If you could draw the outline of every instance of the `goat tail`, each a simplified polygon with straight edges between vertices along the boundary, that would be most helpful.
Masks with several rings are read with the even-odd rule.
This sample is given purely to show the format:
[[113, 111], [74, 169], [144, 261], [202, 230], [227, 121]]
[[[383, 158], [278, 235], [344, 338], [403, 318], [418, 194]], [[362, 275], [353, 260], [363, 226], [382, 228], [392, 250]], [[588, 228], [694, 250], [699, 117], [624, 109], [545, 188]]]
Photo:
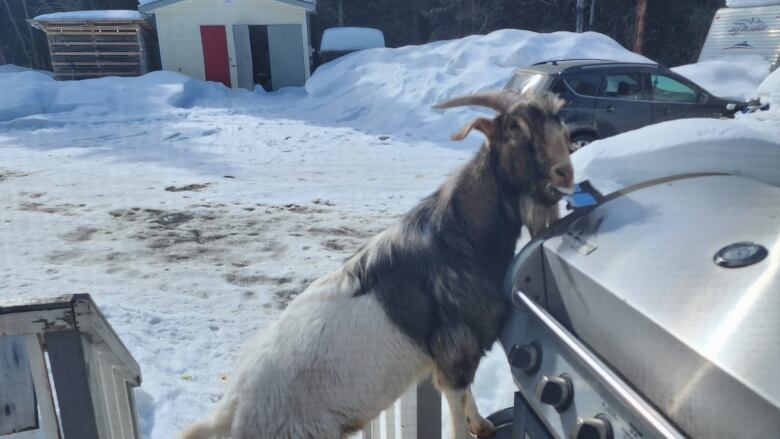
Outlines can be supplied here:
[[188, 426], [178, 434], [177, 439], [226, 439], [230, 437], [231, 426], [234, 416], [236, 405], [235, 401], [225, 401], [223, 400], [212, 413], [205, 418]]

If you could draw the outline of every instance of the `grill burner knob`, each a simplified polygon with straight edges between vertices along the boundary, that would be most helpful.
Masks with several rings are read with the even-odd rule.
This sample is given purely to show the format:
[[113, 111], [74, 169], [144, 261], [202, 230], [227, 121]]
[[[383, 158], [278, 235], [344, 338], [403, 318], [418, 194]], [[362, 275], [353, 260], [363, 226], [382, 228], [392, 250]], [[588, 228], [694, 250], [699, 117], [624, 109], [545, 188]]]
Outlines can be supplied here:
[[577, 425], [572, 434], [572, 438], [577, 439], [613, 439], [611, 424], [604, 415], [598, 415], [594, 418], [577, 418]]
[[537, 341], [530, 344], [524, 345], [513, 345], [509, 354], [509, 362], [511, 366], [521, 370], [527, 374], [532, 375], [538, 371], [541, 361], [542, 350]]
[[536, 396], [539, 401], [545, 404], [551, 405], [559, 411], [564, 411], [571, 403], [573, 396], [573, 386], [570, 378], [565, 375], [555, 377], [543, 376], [536, 388]]

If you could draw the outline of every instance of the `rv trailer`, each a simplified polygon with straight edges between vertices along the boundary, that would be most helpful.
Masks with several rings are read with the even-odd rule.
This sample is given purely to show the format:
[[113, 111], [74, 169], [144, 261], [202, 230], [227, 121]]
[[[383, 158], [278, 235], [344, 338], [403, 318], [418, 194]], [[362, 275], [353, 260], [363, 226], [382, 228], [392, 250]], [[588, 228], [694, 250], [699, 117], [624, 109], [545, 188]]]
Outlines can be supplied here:
[[777, 66], [780, 53], [780, 0], [777, 5], [769, 6], [740, 8], [728, 7], [717, 10], [699, 57], [699, 62], [745, 55], [759, 55], [765, 58], [773, 71]]

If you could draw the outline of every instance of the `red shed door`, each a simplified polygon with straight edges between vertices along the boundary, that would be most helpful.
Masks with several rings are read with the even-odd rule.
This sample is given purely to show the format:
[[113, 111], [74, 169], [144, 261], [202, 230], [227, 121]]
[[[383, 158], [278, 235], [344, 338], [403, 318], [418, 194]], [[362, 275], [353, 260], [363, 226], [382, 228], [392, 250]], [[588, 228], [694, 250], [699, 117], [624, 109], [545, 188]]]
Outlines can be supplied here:
[[224, 26], [220, 25], [204, 25], [200, 27], [204, 59], [205, 71], [205, 79], [209, 81], [220, 82], [229, 87], [231, 87], [228, 59], [226, 32]]

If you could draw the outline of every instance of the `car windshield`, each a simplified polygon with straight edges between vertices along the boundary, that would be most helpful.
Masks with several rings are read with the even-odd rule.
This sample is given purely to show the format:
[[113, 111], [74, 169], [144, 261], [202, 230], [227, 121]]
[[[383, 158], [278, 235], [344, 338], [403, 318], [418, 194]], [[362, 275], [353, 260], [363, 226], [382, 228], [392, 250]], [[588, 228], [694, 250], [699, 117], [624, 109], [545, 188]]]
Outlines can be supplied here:
[[515, 90], [522, 94], [535, 94], [543, 90], [545, 85], [547, 84], [547, 76], [541, 73], [525, 72], [517, 72], [509, 83], [506, 88]]

